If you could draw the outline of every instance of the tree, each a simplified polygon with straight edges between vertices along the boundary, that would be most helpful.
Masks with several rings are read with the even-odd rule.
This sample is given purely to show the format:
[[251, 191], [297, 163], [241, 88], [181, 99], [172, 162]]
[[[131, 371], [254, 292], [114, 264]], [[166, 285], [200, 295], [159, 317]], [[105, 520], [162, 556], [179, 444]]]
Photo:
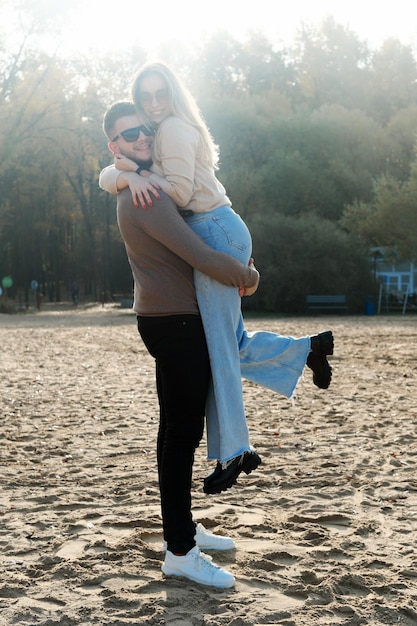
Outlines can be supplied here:
[[252, 32], [251, 36], [242, 45], [237, 60], [239, 71], [241, 75], [241, 91], [253, 97], [269, 98], [273, 94], [279, 93], [286, 97], [291, 98], [296, 78], [295, 71], [287, 50], [275, 50], [270, 42], [260, 33]]
[[323, 107], [309, 114], [288, 114], [284, 107], [276, 110], [274, 116], [267, 108], [259, 109], [256, 98], [243, 103], [228, 101], [227, 106], [210, 109], [209, 118], [214, 120], [212, 128], [221, 148], [221, 166], [220, 175], [238, 211], [246, 217], [260, 211], [275, 211], [294, 216], [303, 215], [311, 211], [328, 219], [336, 221], [341, 217], [346, 204], [351, 204], [356, 197], [369, 199], [372, 193], [373, 179], [384, 169], [390, 146], [378, 124], [358, 111], [350, 111], [338, 105]]
[[349, 29], [335, 22], [334, 18], [329, 18], [322, 23], [320, 28], [304, 26], [299, 32], [294, 49], [295, 65], [300, 99], [298, 104], [306, 103], [310, 109], [317, 108], [326, 104], [339, 104], [350, 109], [362, 108], [369, 72], [370, 51], [365, 43], [359, 40], [356, 34]]
[[381, 171], [384, 171], [388, 175], [400, 181], [404, 181], [408, 179], [410, 175], [410, 170], [416, 153], [417, 129], [417, 101], [416, 104], [398, 110], [392, 115], [390, 120], [384, 129], [387, 146], [387, 150], [385, 167], [381, 167]]
[[344, 232], [338, 225], [312, 214], [299, 218], [268, 213], [256, 215], [249, 223], [253, 241], [253, 252], [256, 266], [262, 275], [258, 291], [249, 301], [245, 301], [245, 306], [282, 313], [305, 313], [305, 296], [309, 294], [336, 294], [341, 293], [347, 295], [351, 311], [361, 310], [364, 298], [371, 288], [371, 275], [367, 259], [367, 251], [358, 242], [357, 238]]
[[[31, 279], [37, 279], [45, 293], [53, 300], [61, 298], [61, 288], [68, 286], [82, 270], [83, 276], [83, 288], [95, 296], [103, 290], [111, 290], [110, 278], [111, 268], [103, 249], [119, 233], [111, 228], [116, 213], [102, 210], [105, 200], [104, 193], [98, 189], [98, 173], [101, 166], [108, 163], [105, 156], [108, 152], [101, 124], [104, 107], [86, 81], [82, 81], [70, 63], [31, 52], [26, 55], [14, 82], [12, 97], [7, 96], [1, 105], [9, 123], [2, 127], [4, 160], [7, 164], [0, 173], [3, 191], [0, 201], [0, 264], [14, 276], [15, 284], [27, 292]], [[118, 236], [118, 256], [124, 255]]]
[[410, 46], [405, 46], [395, 39], [388, 39], [383, 44], [381, 48], [373, 54], [372, 59], [369, 87], [369, 103], [367, 107], [368, 113], [386, 125], [399, 110], [408, 108], [417, 104], [417, 64]]
[[367, 245], [396, 248], [401, 258], [413, 261], [417, 261], [417, 161], [414, 161], [409, 179], [403, 183], [391, 177], [385, 176], [378, 178], [375, 184], [374, 197], [371, 203], [357, 202], [347, 207], [343, 217], [342, 224], [353, 233], [357, 234]]
[[[227, 33], [218, 31], [205, 42], [204, 48], [192, 63], [188, 78], [187, 84], [199, 100], [206, 97], [215, 98], [234, 97], [241, 91], [241, 72], [238, 63], [238, 57], [240, 53], [240, 44]], [[184, 75], [184, 66], [179, 72]]]

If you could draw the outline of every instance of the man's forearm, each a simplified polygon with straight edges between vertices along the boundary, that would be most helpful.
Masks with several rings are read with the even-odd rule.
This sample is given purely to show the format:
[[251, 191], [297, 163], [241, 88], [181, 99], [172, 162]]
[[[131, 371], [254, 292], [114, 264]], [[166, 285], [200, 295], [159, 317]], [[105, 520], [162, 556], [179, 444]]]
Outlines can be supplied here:
[[[175, 205], [167, 195], [161, 193], [161, 199], [154, 202], [152, 208], [134, 215], [143, 230], [189, 264], [196, 269], [225, 285], [237, 287], [252, 287], [258, 284], [259, 275], [256, 269], [244, 265], [230, 255], [215, 250], [209, 246], [197, 235], [190, 228], [179, 214]], [[119, 203], [132, 202], [126, 191], [119, 195]]]

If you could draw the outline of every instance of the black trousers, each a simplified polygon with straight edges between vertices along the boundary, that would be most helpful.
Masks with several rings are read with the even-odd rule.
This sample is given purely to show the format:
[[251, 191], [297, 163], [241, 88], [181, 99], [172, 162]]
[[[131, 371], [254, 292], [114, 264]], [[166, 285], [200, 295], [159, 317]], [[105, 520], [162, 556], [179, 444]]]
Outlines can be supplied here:
[[169, 550], [176, 553], [185, 553], [194, 547], [195, 524], [192, 519], [191, 500], [192, 471], [195, 451], [201, 440], [204, 429], [205, 403], [210, 379], [210, 366], [205, 336], [200, 317], [196, 315], [173, 315], [160, 317], [150, 317], [138, 316], [138, 329], [144, 343], [156, 363], [156, 383], [160, 409], [160, 419], [157, 443], [157, 460], [164, 536]]

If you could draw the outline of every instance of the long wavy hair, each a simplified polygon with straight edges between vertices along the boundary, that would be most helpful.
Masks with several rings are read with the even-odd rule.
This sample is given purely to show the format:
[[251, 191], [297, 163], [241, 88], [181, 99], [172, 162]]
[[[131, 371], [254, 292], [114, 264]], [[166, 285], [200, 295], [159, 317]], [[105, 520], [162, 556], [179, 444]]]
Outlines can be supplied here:
[[206, 124], [195, 99], [176, 74], [166, 64], [159, 62], [153, 62], [143, 65], [137, 72], [133, 82], [131, 90], [132, 98], [139, 114], [143, 116], [147, 117], [141, 103], [140, 92], [141, 83], [144, 78], [155, 75], [159, 75], [165, 84], [168, 91], [172, 112], [174, 115], [198, 130], [201, 136], [203, 143], [203, 158], [207, 164], [215, 169], [218, 167], [219, 153], [218, 147], [215, 143]]

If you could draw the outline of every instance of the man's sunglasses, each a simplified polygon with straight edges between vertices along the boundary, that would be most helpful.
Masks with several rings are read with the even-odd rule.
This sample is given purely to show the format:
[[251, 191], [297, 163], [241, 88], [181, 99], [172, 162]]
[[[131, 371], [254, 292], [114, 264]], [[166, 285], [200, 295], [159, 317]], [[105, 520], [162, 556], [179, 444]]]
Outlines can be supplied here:
[[146, 136], [149, 137], [154, 135], [154, 131], [148, 127], [144, 125], [139, 126], [135, 127], [124, 130], [110, 141], [114, 142], [121, 137], [127, 142], [130, 143], [137, 141], [139, 137], [141, 132]]

